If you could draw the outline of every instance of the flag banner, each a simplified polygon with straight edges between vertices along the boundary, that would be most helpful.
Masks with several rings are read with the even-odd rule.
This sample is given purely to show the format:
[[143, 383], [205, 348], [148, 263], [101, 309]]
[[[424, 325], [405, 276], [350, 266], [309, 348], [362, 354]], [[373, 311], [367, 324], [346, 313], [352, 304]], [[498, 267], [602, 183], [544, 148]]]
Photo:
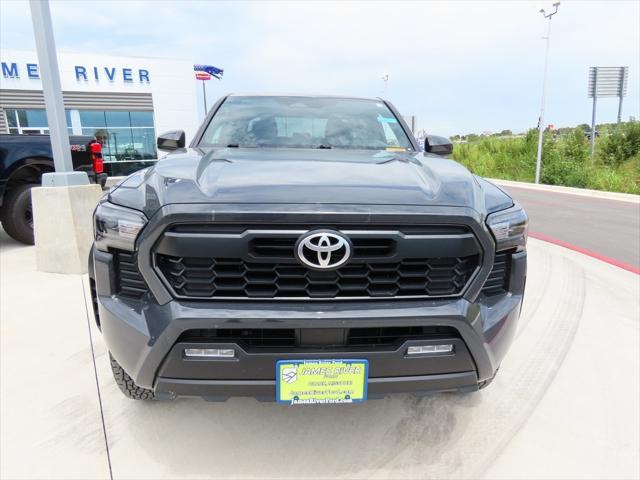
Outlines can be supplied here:
[[[196, 73], [196, 78], [202, 80], [209, 80], [211, 75], [216, 78], [219, 79], [223, 76], [224, 70], [216, 67], [215, 66], [198, 64], [199, 65], [194, 65], [194, 70]], [[203, 74], [206, 74], [210, 76], [205, 79]], [[201, 75], [201, 79], [198, 75]]]

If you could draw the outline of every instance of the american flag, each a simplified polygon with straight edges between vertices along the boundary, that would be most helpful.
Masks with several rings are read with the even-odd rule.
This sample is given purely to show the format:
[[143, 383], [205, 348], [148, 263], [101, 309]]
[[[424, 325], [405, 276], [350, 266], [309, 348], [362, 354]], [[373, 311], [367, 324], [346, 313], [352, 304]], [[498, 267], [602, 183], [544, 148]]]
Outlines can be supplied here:
[[204, 65], [198, 64], [200, 65], [194, 65], [194, 71], [197, 72], [204, 72], [209, 74], [218, 79], [219, 79], [223, 76], [224, 70], [210, 65]]

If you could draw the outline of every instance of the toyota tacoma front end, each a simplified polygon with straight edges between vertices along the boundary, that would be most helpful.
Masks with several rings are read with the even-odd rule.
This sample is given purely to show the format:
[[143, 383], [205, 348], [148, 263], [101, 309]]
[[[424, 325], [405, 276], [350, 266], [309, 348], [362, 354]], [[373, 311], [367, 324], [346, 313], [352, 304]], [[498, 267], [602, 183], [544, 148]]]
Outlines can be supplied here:
[[114, 375], [123, 392], [131, 398], [171, 398], [182, 395], [219, 399], [242, 395], [289, 403], [350, 403], [398, 392], [471, 391], [487, 385], [494, 377], [514, 335], [524, 292], [526, 273], [527, 215], [505, 192], [451, 160], [433, 154], [441, 144], [422, 152], [394, 107], [379, 99], [324, 97], [230, 95], [216, 103], [189, 148], [184, 148], [184, 134], [175, 132], [159, 137], [159, 147], [174, 150], [154, 166], [129, 176], [106, 195], [95, 211], [95, 243], [90, 263], [96, 319], [110, 353]]

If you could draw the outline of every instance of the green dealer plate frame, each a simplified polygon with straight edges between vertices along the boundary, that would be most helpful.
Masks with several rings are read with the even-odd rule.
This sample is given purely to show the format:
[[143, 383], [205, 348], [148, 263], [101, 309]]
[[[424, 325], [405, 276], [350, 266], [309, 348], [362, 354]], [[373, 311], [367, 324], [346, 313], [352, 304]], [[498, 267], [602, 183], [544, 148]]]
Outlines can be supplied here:
[[367, 397], [368, 369], [369, 365], [367, 359], [315, 359], [311, 360], [280, 360], [276, 362], [276, 399], [278, 403], [293, 405], [298, 404], [332, 404], [359, 403], [365, 401]]

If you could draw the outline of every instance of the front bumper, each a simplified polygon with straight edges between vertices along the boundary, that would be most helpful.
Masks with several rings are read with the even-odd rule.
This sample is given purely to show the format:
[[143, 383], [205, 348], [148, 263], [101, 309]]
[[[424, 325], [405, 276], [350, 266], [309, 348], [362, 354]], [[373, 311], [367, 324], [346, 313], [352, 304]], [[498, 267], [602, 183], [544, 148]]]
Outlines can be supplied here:
[[[153, 389], [158, 397], [193, 396], [222, 399], [232, 396], [247, 396], [275, 400], [275, 363], [281, 359], [362, 358], [369, 360], [369, 396], [406, 392], [412, 393], [455, 390], [474, 390], [494, 377], [514, 335], [523, 297], [526, 272], [526, 252], [515, 253], [512, 258], [508, 293], [493, 297], [478, 296], [474, 302], [463, 298], [440, 300], [405, 300], [345, 302], [289, 302], [169, 301], [161, 305], [149, 294], [138, 300], [124, 299], [115, 294], [113, 257], [108, 253], [95, 251], [94, 262], [100, 324], [108, 350], [139, 386]], [[198, 348], [235, 348], [235, 359], [184, 359], [183, 350], [195, 345], [180, 340], [182, 333], [196, 329], [284, 329], [309, 330], [384, 327], [445, 326], [456, 330], [457, 335], [437, 341], [456, 345], [453, 354], [407, 358], [407, 346], [427, 344], [433, 340], [408, 340], [391, 348], [373, 349], [358, 347], [248, 349], [237, 343], [197, 343]]]

